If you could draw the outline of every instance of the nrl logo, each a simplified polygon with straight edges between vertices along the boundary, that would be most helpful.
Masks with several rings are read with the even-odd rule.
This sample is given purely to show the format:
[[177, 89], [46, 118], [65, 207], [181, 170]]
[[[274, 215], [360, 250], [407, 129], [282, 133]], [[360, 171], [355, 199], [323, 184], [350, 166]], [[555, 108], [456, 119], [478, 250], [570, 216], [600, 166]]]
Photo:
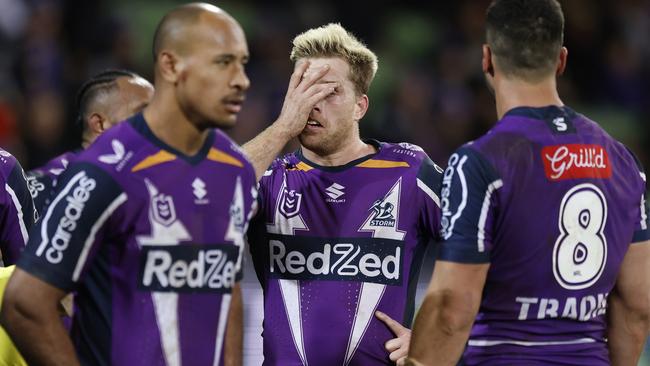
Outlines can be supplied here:
[[395, 207], [391, 202], [387, 202], [385, 199], [381, 199], [374, 202], [370, 209], [374, 212], [373, 216], [370, 221], [370, 226], [383, 227], [390, 227], [395, 226], [395, 218], [393, 214], [393, 211]]
[[243, 232], [244, 230], [244, 215], [243, 208], [239, 205], [238, 205], [234, 202], [230, 205], [229, 213], [234, 226], [239, 232]]
[[284, 187], [280, 201], [280, 205], [279, 209], [282, 214], [283, 215], [288, 218], [295, 216], [299, 213], [302, 199], [302, 194], [298, 193], [294, 190], [288, 190]]
[[169, 226], [176, 220], [176, 216], [174, 204], [171, 196], [165, 195], [161, 193], [152, 198], [153, 215], [153, 219], [159, 223], [165, 226]]

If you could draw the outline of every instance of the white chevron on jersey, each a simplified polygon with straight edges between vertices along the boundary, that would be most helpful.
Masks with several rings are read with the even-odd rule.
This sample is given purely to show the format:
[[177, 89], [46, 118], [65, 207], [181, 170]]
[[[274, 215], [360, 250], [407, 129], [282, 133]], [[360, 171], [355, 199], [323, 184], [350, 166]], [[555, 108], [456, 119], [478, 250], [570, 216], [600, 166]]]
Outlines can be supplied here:
[[[397, 240], [403, 240], [407, 232], [398, 230], [402, 177], [400, 177], [387, 193], [384, 198], [375, 202], [370, 209], [372, 211], [359, 230], [359, 232], [372, 232], [373, 238], [381, 238]], [[350, 333], [345, 360], [345, 365], [349, 364], [363, 337], [385, 292], [386, 285], [364, 282], [361, 287], [352, 328]]]
[[229, 224], [225, 236], [225, 240], [233, 242], [239, 248], [239, 254], [236, 267], [237, 272], [241, 269], [241, 262], [245, 245], [245, 241], [244, 237], [246, 228], [246, 222], [244, 214], [244, 199], [242, 182], [240, 176], [238, 176], [236, 182], [232, 200], [229, 210], [230, 218]]
[[[306, 355], [302, 325], [300, 293], [300, 284], [298, 280], [292, 280], [280, 279], [279, 284], [294, 344], [304, 366], [308, 366]], [[270, 233], [288, 235], [294, 235], [296, 230], [309, 230], [300, 213], [287, 218], [281, 211], [280, 206], [282, 201], [282, 196], [287, 193], [286, 186], [286, 176], [279, 190], [275, 211], [273, 224], [267, 224], [267, 231]], [[300, 205], [299, 201], [293, 204]]]
[[[151, 227], [151, 235], [141, 235], [137, 237], [137, 241], [140, 246], [155, 245], [176, 245], [183, 241], [191, 240], [191, 237], [182, 222], [176, 218], [174, 205], [172, 197], [161, 193], [158, 190], [147, 178], [145, 182], [150, 198], [150, 205], [148, 214]], [[164, 221], [159, 218], [160, 214], [160, 208], [156, 206], [157, 204], [164, 205], [166, 213]]]
[[[137, 241], [140, 246], [167, 245], [177, 245], [182, 241], [191, 240], [191, 237], [183, 224], [176, 216], [172, 197], [159, 192], [153, 183], [145, 178], [145, 183], [150, 197], [149, 220], [151, 227], [151, 235], [146, 236], [142, 235], [137, 237]], [[178, 294], [173, 292], [151, 292], [152, 299], [166, 362], [167, 366], [180, 366], [181, 362], [178, 314]], [[165, 219], [161, 221], [158, 204], [164, 205]]]

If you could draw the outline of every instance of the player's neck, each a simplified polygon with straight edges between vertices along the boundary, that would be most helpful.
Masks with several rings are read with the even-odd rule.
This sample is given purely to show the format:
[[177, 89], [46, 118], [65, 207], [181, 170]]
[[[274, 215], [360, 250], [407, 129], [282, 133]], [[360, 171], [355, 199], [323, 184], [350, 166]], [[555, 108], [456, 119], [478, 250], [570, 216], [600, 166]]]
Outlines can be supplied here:
[[349, 143], [341, 144], [339, 149], [330, 153], [322, 154], [309, 150], [303, 146], [302, 151], [305, 158], [314, 163], [323, 166], [341, 166], [355, 160], [374, 153], [376, 152], [375, 147], [362, 141], [359, 137]]
[[188, 156], [192, 156], [198, 153], [203, 146], [210, 130], [199, 130], [195, 125], [190, 122], [180, 109], [177, 103], [173, 102], [169, 102], [163, 98], [154, 98], [150, 105], [143, 112], [144, 117], [152, 132], [155, 136], [166, 144]]
[[495, 79], [495, 83], [494, 87], [498, 119], [501, 119], [510, 110], [517, 107], [541, 107], [553, 105], [558, 106], [563, 106], [563, 102], [558, 95], [556, 81], [553, 76], [538, 83], [531, 83], [516, 79], [501, 78]]

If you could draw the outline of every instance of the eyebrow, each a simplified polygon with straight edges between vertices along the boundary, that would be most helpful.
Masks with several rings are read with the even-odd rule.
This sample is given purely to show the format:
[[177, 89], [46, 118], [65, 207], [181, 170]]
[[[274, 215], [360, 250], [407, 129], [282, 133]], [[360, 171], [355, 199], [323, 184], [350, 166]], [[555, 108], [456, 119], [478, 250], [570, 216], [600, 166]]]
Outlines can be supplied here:
[[339, 84], [341, 83], [337, 80], [326, 80], [322, 79], [317, 82], [318, 84], [333, 83], [339, 83]]
[[[236, 55], [232, 54], [220, 54], [216, 56], [215, 55], [214, 60], [220, 60], [218, 61], [225, 60], [232, 61], [237, 59], [238, 58]], [[249, 60], [249, 56], [250, 55], [246, 54], [240, 57], [243, 61], [247, 61]]]

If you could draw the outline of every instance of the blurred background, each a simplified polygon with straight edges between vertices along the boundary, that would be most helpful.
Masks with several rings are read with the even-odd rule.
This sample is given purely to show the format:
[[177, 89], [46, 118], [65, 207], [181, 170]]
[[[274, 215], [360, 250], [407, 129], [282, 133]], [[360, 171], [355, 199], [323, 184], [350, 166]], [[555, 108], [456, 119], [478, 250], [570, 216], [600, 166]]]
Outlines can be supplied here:
[[[451, 152], [464, 142], [474, 139], [489, 129], [496, 119], [493, 99], [484, 84], [480, 63], [484, 13], [490, 0], [364, 2], [360, 1], [316, 1], [304, 0], [259, 2], [240, 0], [215, 2], [239, 20], [247, 34], [252, 59], [247, 69], [252, 85], [237, 126], [228, 132], [239, 143], [246, 142], [273, 121], [279, 113], [292, 66], [288, 58], [293, 37], [306, 29], [332, 22], [339, 22], [368, 44], [380, 56], [379, 70], [370, 92], [370, 110], [361, 123], [362, 135], [388, 141], [407, 141], [422, 146], [434, 160], [444, 167]], [[76, 114], [74, 99], [76, 91], [86, 78], [106, 68], [127, 68], [152, 80], [151, 42], [154, 29], [163, 14], [181, 2], [166, 0], [147, 1], [110, 0], [0, 0], [0, 145], [15, 155], [27, 170], [39, 166], [56, 155], [79, 146], [81, 140], [74, 124]], [[650, 167], [650, 138], [646, 118], [650, 110], [650, 1], [646, 0], [561, 0], [566, 18], [565, 43], [569, 50], [568, 70], [559, 83], [564, 103], [599, 122], [610, 134], [622, 141], [636, 153], [646, 167]], [[648, 358], [640, 364], [650, 365]]]

